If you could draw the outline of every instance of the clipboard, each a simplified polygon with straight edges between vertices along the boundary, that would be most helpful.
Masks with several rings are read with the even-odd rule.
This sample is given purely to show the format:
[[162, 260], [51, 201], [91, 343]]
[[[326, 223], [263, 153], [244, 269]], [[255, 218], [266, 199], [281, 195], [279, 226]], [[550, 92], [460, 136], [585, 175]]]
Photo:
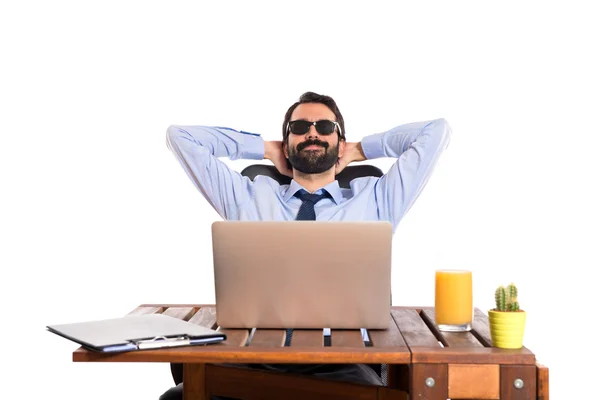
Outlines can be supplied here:
[[217, 343], [226, 340], [226, 334], [169, 316], [160, 314], [126, 316], [120, 318], [46, 326], [47, 330], [58, 335], [75, 342], [92, 351], [107, 353], [189, 346]]

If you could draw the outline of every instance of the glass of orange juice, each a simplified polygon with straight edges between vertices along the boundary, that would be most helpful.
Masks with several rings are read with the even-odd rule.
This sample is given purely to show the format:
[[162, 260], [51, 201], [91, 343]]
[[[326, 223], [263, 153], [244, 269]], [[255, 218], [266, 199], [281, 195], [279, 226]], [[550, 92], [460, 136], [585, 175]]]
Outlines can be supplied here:
[[473, 314], [472, 276], [471, 271], [465, 270], [448, 270], [437, 270], [435, 276], [435, 320], [436, 324], [441, 331], [462, 332], [471, 330]]

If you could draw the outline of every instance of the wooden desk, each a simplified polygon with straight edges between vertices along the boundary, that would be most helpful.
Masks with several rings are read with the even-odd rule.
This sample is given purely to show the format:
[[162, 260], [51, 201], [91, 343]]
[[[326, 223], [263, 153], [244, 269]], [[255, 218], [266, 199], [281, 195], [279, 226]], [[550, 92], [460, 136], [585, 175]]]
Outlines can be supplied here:
[[[548, 368], [537, 363], [534, 354], [526, 348], [511, 350], [492, 348], [487, 315], [476, 308], [472, 332], [463, 333], [442, 333], [435, 328], [433, 308], [423, 307], [392, 307], [389, 329], [368, 331], [369, 341], [365, 342], [359, 330], [332, 330], [330, 340], [324, 339], [322, 330], [294, 330], [290, 347], [284, 347], [285, 330], [270, 330], [222, 329], [227, 336], [227, 342], [212, 345], [132, 352], [109, 355], [95, 353], [81, 348], [74, 352], [73, 360], [77, 362], [160, 362], [183, 363], [185, 399], [206, 399], [210, 393], [234, 397], [249, 393], [264, 393], [284, 387], [291, 388], [289, 399], [314, 398], [315, 389], [325, 397], [377, 399], [457, 399], [548, 400]], [[221, 363], [359, 363], [388, 365], [388, 387], [365, 386], [278, 373], [212, 365]], [[216, 328], [215, 308], [211, 305], [177, 305], [143, 304], [129, 314], [162, 313], [211, 328]]]

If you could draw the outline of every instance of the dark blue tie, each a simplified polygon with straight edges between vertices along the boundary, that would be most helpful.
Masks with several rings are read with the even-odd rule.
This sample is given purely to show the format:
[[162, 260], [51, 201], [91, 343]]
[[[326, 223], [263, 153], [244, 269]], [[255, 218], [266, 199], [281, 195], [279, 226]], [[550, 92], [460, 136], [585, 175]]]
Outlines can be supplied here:
[[295, 193], [295, 197], [302, 199], [302, 203], [300, 207], [297, 215], [296, 220], [316, 220], [316, 216], [314, 208], [315, 204], [322, 199], [329, 196], [328, 192], [323, 192], [323, 194], [311, 194], [302, 189]]
[[[316, 216], [314, 208], [315, 204], [322, 199], [326, 197], [329, 197], [329, 193], [324, 191], [323, 194], [311, 194], [306, 191], [302, 189], [296, 192], [294, 196], [299, 198], [303, 201], [300, 207], [297, 215], [296, 220], [316, 220]], [[287, 329], [286, 332], [285, 346], [289, 346], [291, 342], [291, 338], [293, 329]]]

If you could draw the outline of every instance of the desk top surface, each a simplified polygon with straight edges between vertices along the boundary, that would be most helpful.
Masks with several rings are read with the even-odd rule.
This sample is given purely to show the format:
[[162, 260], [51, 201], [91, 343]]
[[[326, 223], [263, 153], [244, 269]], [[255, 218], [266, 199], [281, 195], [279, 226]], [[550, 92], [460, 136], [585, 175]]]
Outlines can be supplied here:
[[185, 320], [226, 333], [226, 342], [216, 344], [155, 350], [146, 350], [115, 354], [100, 354], [79, 347], [73, 354], [73, 361], [84, 362], [146, 362], [229, 363], [380, 363], [399, 364], [422, 363], [511, 364], [536, 364], [535, 355], [525, 347], [515, 350], [492, 348], [487, 315], [477, 308], [474, 313], [473, 328], [470, 332], [458, 333], [440, 332], [435, 325], [435, 316], [433, 307], [392, 307], [388, 329], [363, 331], [357, 330], [331, 330], [330, 337], [325, 337], [322, 330], [294, 330], [290, 346], [285, 346], [285, 329], [221, 329], [216, 326], [216, 311], [214, 305], [149, 304], [142, 304], [128, 314], [133, 315], [160, 313]]

